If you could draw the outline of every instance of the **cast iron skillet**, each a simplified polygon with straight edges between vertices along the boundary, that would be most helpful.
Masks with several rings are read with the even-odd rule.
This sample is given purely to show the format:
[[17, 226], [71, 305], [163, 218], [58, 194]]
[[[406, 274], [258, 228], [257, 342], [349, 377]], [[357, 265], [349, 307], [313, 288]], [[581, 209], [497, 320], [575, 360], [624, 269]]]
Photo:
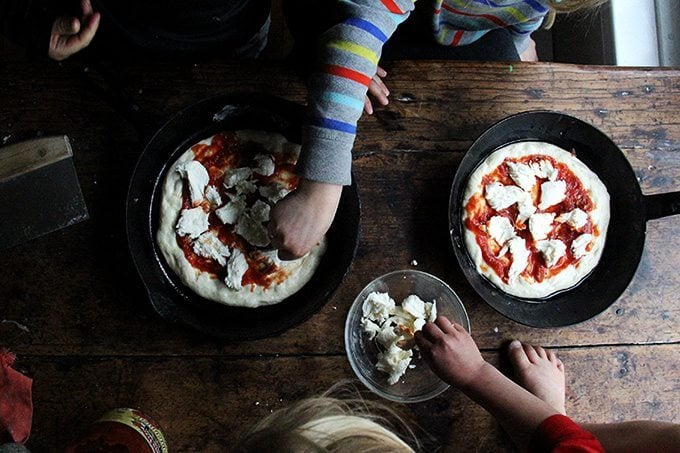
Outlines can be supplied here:
[[282, 302], [273, 306], [254, 308], [231, 307], [202, 298], [183, 285], [166, 263], [154, 239], [158, 224], [158, 215], [162, 181], [173, 162], [193, 144], [220, 131], [244, 129], [254, 129], [280, 132], [291, 141], [300, 143], [303, 106], [272, 96], [242, 93], [221, 95], [198, 102], [179, 112], [160, 128], [150, 140], [139, 159], [130, 183], [126, 205], [126, 227], [130, 250], [137, 269], [146, 287], [151, 304], [161, 317], [171, 322], [185, 325], [214, 337], [230, 340], [245, 340], [265, 337], [279, 333], [306, 320], [321, 308], [339, 285], [349, 269], [355, 255], [358, 243], [360, 218], [360, 205], [356, 185], [345, 187], [334, 223], [328, 233], [328, 247], [314, 276], [302, 289]]
[[[614, 303], [627, 287], [637, 269], [644, 245], [647, 220], [680, 213], [680, 192], [649, 196], [643, 196], [633, 170], [621, 151], [606, 135], [591, 125], [568, 115], [546, 111], [530, 111], [511, 116], [493, 125], [475, 141], [464, 156], [454, 178], [449, 203], [449, 224], [453, 246], [459, 263], [467, 279], [482, 298], [497, 311], [512, 320], [532, 327], [560, 327], [582, 322], [600, 313]], [[477, 166], [492, 152], [508, 144], [521, 141], [539, 141], [548, 142], [567, 150], [574, 150], [577, 157], [600, 177], [610, 195], [611, 218], [602, 256], [597, 266], [579, 285], [542, 300], [523, 299], [506, 294], [477, 272], [465, 248], [461, 225], [462, 201], [468, 179]]]

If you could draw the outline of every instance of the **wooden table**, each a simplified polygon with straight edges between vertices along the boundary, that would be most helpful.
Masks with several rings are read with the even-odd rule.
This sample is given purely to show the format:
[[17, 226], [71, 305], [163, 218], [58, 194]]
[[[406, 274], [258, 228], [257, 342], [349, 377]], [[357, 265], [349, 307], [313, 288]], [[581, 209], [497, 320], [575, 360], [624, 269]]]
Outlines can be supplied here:
[[[408, 61], [385, 64], [392, 102], [360, 122], [353, 167], [363, 205], [362, 233], [358, 253], [350, 273], [325, 306], [308, 321], [276, 337], [257, 341], [227, 343], [167, 324], [151, 310], [129, 256], [124, 227], [124, 198], [133, 163], [143, 147], [131, 125], [70, 73], [69, 65], [27, 58], [18, 49], [2, 41], [0, 73], [0, 141], [9, 143], [40, 134], [67, 134], [71, 140], [80, 181], [92, 219], [3, 252], [0, 264], [0, 344], [18, 354], [17, 366], [34, 379], [34, 421], [30, 449], [53, 451], [108, 409], [121, 406], [140, 407], [161, 423], [173, 451], [226, 451], [242, 431], [273, 410], [299, 398], [316, 394], [339, 380], [354, 377], [344, 354], [343, 321], [356, 293], [375, 276], [419, 262], [416, 268], [439, 276], [457, 290], [469, 313], [474, 337], [487, 359], [498, 364], [502, 342], [515, 338], [556, 349], [567, 367], [568, 413], [580, 421], [595, 422], [646, 419], [680, 422], [680, 291], [680, 224], [677, 216], [649, 222], [645, 249], [638, 272], [626, 292], [604, 313], [579, 325], [557, 329], [526, 328], [497, 314], [476, 295], [458, 267], [448, 236], [447, 211], [449, 191], [457, 165], [469, 144], [492, 123], [514, 113], [535, 109], [563, 111], [599, 127], [624, 150], [646, 194], [680, 190], [680, 71], [559, 65]], [[255, 90], [303, 103], [306, 91], [298, 75], [275, 63], [221, 63], [139, 65], [116, 68], [125, 94], [134, 100], [152, 124], [158, 125], [182, 107], [217, 92]], [[406, 407], [438, 441], [459, 451], [499, 450], [508, 444], [491, 416], [452, 388], [431, 401]]]

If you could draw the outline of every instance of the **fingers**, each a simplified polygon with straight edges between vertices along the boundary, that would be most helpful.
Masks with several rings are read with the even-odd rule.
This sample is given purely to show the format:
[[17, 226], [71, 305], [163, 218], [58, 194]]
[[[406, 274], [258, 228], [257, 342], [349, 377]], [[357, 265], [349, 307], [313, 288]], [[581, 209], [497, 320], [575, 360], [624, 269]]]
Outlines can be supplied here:
[[446, 334], [454, 334], [458, 332], [451, 321], [449, 321], [446, 317], [442, 316], [438, 316], [435, 320], [435, 324]]
[[88, 46], [94, 37], [99, 25], [101, 15], [98, 13], [94, 13], [87, 18], [85, 26], [77, 36], [77, 44], [81, 47], [77, 49], [80, 50], [85, 47]]
[[80, 22], [77, 18], [73, 17], [61, 17], [57, 18], [53, 24], [52, 30], [52, 34], [63, 35], [68, 35], [68, 36], [77, 34], [80, 30]]
[[427, 339], [422, 331], [416, 331], [414, 335], [415, 340], [420, 350], [424, 353], [429, 353], [433, 346], [431, 341]]
[[383, 67], [377, 66], [376, 70], [376, 74], [380, 77], [385, 77], [387, 76], [387, 72], [382, 68]]
[[80, 4], [83, 17], [86, 17], [94, 13], [90, 0], [81, 0]]
[[364, 110], [366, 114], [372, 115], [373, 113], [373, 109], [372, 104], [368, 96], [366, 96], [364, 102]]

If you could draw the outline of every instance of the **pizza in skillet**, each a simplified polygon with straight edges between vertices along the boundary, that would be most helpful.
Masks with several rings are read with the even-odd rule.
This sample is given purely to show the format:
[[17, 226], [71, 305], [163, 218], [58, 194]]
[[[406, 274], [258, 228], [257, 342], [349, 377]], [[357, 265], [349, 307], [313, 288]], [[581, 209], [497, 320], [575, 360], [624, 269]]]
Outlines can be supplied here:
[[270, 242], [267, 227], [271, 206], [297, 187], [298, 179], [292, 171], [299, 155], [299, 146], [288, 141], [280, 134], [262, 131], [241, 130], [219, 133], [192, 146], [177, 159], [169, 169], [162, 185], [159, 226], [156, 236], [157, 244], [168, 264], [185, 285], [204, 298], [232, 306], [255, 307], [278, 303], [296, 292], [309, 281], [316, 269], [325, 250], [325, 239], [302, 258], [294, 261], [280, 261]]
[[598, 262], [603, 251], [610, 215], [609, 194], [597, 175], [571, 153], [549, 143], [528, 141], [511, 144], [493, 152], [475, 170], [469, 179], [463, 199], [462, 219], [465, 245], [477, 271], [506, 293], [523, 298], [540, 299], [577, 285], [591, 272]]

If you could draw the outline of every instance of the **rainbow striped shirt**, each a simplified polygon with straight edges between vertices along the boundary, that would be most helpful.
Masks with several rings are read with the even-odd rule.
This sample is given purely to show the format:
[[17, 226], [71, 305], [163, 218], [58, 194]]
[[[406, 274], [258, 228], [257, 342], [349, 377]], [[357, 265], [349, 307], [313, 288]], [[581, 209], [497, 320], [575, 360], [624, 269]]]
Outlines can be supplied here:
[[[351, 183], [351, 150], [355, 139], [357, 123], [363, 111], [364, 99], [372, 77], [375, 73], [383, 46], [399, 25], [406, 20], [415, 7], [415, 0], [339, 0], [346, 9], [348, 18], [321, 35], [320, 69], [310, 79], [308, 116], [303, 131], [302, 149], [297, 173], [308, 179], [342, 185]], [[492, 29], [507, 28], [515, 38], [515, 44], [520, 53], [526, 46], [530, 33], [538, 28], [549, 10], [545, 0], [434, 0], [432, 12], [432, 32], [441, 45], [459, 46], [473, 42]]]

